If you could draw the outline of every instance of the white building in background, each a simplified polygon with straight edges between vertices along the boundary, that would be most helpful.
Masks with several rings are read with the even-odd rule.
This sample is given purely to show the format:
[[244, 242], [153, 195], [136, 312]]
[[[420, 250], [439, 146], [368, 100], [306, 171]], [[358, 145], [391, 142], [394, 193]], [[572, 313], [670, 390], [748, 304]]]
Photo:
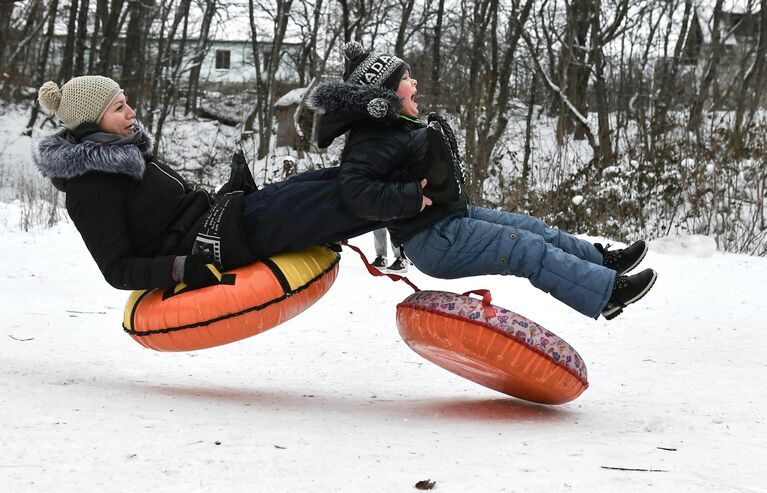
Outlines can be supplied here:
[[[217, 12], [207, 38], [207, 48], [200, 72], [200, 87], [222, 88], [226, 86], [247, 86], [255, 83], [257, 73], [254, 60], [252, 37], [246, 2], [228, 4]], [[184, 44], [184, 55], [180, 75], [180, 86], [185, 86], [191, 66], [194, 51], [198, 45], [203, 13], [194, 1], [189, 19], [187, 39]], [[282, 57], [276, 78], [287, 83], [297, 82], [297, 72], [293, 59], [297, 57], [301, 44], [300, 36], [289, 31], [282, 45]], [[261, 12], [257, 22], [258, 26], [260, 67], [262, 74], [268, 63], [272, 48], [271, 35], [273, 27], [269, 14]], [[57, 18], [56, 32], [51, 48], [50, 76], [55, 77], [61, 62], [67, 35], [66, 14]], [[111, 73], [105, 74], [120, 80], [123, 76], [127, 41], [124, 31], [113, 46], [111, 56]], [[154, 52], [159, 44], [159, 32], [147, 38], [147, 49]], [[173, 60], [177, 59], [181, 43], [177, 40], [172, 44]], [[153, 66], [146, 65], [146, 77], [152, 77]], [[95, 8], [95, 2], [91, 2], [91, 8]]]

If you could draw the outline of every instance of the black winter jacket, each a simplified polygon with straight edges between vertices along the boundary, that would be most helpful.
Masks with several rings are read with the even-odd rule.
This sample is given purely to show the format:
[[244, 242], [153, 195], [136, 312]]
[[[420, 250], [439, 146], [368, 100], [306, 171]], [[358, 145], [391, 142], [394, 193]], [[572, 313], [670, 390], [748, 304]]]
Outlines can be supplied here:
[[[175, 171], [152, 157], [152, 138], [145, 134], [139, 144], [111, 145], [79, 140], [73, 131], [64, 130], [38, 141], [33, 153], [34, 160], [43, 174], [51, 179], [57, 188], [66, 193], [66, 209], [107, 282], [118, 289], [138, 289], [165, 288], [173, 285], [172, 272], [175, 256], [190, 254], [197, 234], [211, 207], [211, 202], [206, 192], [192, 189]], [[239, 236], [242, 230], [240, 217], [242, 204], [241, 197], [229, 220], [229, 243], [239, 248], [247, 244]], [[253, 261], [240, 251], [233, 257], [229, 255], [230, 267]]]
[[408, 168], [427, 159], [427, 137], [425, 124], [398, 117], [403, 103], [395, 93], [389, 89], [334, 82], [320, 85], [311, 94], [308, 105], [322, 112], [318, 133], [318, 145], [322, 148], [326, 147], [342, 134], [349, 132], [342, 155], [340, 177], [342, 198], [351, 213], [372, 221], [391, 221], [388, 226], [393, 244], [400, 245], [417, 233], [450, 216], [466, 214], [467, 204], [465, 194], [453, 202], [428, 206], [421, 212], [423, 192], [419, 182], [409, 175]]

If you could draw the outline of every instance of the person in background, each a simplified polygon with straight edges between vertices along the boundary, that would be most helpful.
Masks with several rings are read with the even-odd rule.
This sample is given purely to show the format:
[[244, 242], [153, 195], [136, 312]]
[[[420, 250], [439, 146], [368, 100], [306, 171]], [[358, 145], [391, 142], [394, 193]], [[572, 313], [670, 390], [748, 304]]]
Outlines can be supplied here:
[[394, 260], [391, 264], [387, 266], [387, 244], [390, 243], [388, 240], [388, 232], [386, 228], [381, 228], [373, 231], [374, 239], [374, 244], [376, 257], [372, 264], [376, 268], [390, 272], [399, 274], [407, 272], [407, 261], [402, 254], [402, 249], [391, 242], [391, 248]]

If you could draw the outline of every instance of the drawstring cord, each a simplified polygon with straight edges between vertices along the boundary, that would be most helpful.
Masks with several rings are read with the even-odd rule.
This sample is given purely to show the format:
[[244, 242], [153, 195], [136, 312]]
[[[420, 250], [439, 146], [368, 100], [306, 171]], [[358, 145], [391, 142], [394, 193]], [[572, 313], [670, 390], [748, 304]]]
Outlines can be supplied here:
[[[370, 263], [360, 248], [350, 244], [346, 239], [340, 243], [356, 252], [357, 252], [370, 274], [376, 277], [384, 276], [388, 277], [393, 281], [403, 281], [417, 292], [422, 291], [406, 277], [394, 274], [390, 274], [384, 273]], [[481, 301], [485, 317], [489, 319], [496, 316], [496, 311], [491, 304], [492, 298], [490, 290], [485, 289], [469, 290], [461, 295], [466, 296], [471, 294], [475, 294], [482, 297]]]
[[406, 277], [394, 274], [389, 274], [381, 272], [380, 270], [370, 264], [363, 252], [357, 247], [350, 244], [345, 240], [340, 243], [356, 252], [357, 252], [370, 274], [376, 277], [384, 276], [388, 277], [394, 282], [402, 280], [417, 292], [422, 291]]

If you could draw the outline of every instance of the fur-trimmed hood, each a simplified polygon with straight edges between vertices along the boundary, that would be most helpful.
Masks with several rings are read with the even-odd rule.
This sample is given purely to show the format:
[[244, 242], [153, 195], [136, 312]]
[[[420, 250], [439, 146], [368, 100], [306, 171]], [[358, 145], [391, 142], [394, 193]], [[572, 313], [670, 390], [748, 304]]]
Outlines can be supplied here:
[[38, 168], [44, 176], [54, 179], [67, 179], [79, 176], [91, 171], [125, 174], [136, 179], [141, 179], [144, 174], [147, 159], [151, 159], [154, 142], [153, 138], [145, 132], [142, 126], [136, 121], [134, 129], [142, 135], [136, 144], [104, 144], [86, 140], [79, 141], [72, 135], [72, 131], [66, 129], [38, 140], [33, 147], [33, 159]]
[[323, 113], [318, 134], [318, 146], [324, 148], [331, 144], [334, 139], [348, 131], [355, 125], [367, 121], [388, 124], [396, 123], [403, 105], [402, 101], [394, 91], [386, 88], [352, 84], [341, 82], [329, 82], [320, 85], [312, 91], [307, 101], [307, 106], [312, 109]]

